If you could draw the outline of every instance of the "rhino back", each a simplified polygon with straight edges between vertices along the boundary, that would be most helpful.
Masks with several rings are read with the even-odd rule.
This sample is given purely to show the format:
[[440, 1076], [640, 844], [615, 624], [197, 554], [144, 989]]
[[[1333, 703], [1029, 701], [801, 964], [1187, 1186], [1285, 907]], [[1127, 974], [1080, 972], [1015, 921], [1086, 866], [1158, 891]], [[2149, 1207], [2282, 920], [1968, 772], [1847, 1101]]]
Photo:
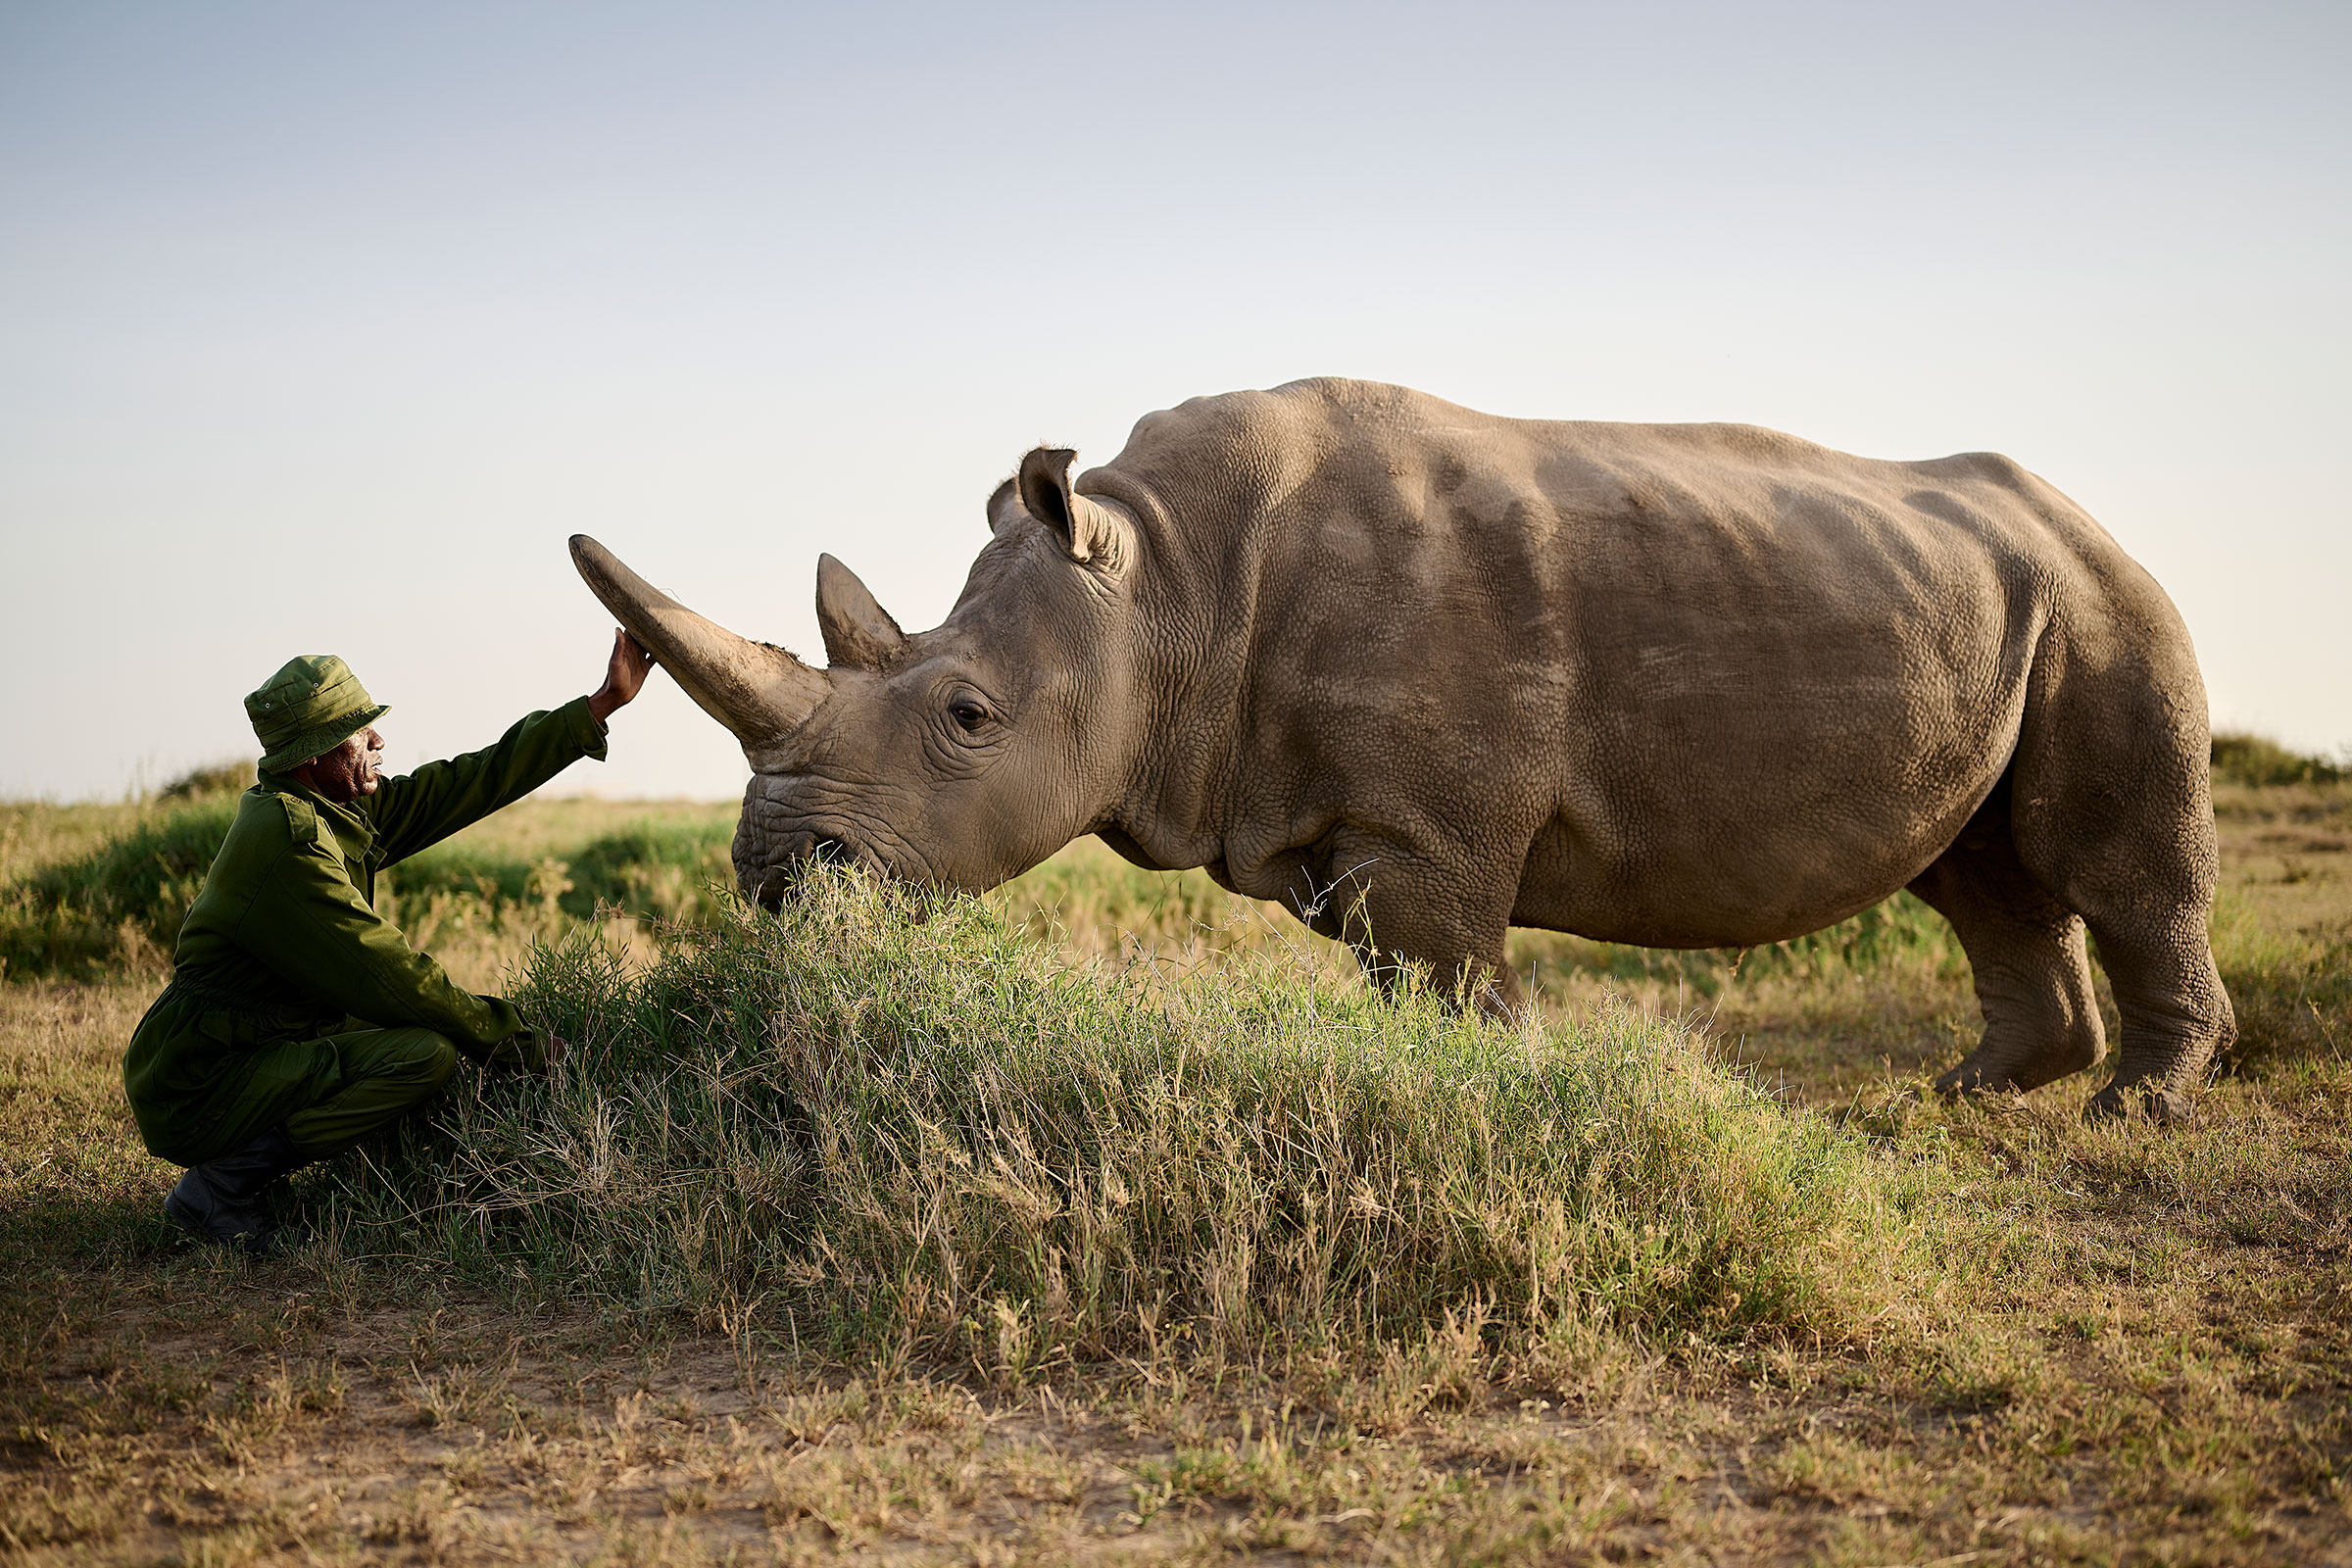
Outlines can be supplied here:
[[1151, 542], [1175, 636], [1198, 643], [1194, 685], [1223, 698], [1191, 710], [1195, 760], [1221, 777], [1189, 797], [1219, 802], [1223, 877], [1242, 890], [1278, 897], [1341, 824], [1369, 824], [1409, 856], [1417, 844], [1520, 880], [1519, 921], [1665, 946], [1755, 941], [1814, 928], [1885, 897], [1929, 863], [1992, 788], [2014, 751], [2036, 661], [2054, 635], [2095, 669], [2186, 639], [2162, 593], [2079, 508], [2005, 459], [1978, 454], [1913, 464], [1861, 459], [1753, 426], [1529, 421], [1487, 416], [1400, 388], [1329, 379], [1200, 400], [1147, 418], [1096, 487], [1156, 500]]

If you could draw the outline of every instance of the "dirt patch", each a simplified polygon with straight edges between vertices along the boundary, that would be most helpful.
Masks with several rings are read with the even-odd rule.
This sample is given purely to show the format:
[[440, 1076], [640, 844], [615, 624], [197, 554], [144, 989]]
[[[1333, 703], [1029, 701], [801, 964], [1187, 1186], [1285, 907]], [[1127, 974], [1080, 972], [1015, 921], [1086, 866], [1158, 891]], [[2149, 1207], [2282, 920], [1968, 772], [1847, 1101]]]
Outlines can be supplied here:
[[[1866, 1354], [1773, 1346], [1685, 1348], [1568, 1397], [1495, 1387], [1387, 1431], [1362, 1429], [1233, 1368], [1221, 1387], [1102, 1375], [1005, 1393], [952, 1377], [809, 1375], [781, 1349], [715, 1333], [671, 1335], [462, 1295], [336, 1313], [292, 1264], [50, 1273], [20, 1315], [0, 1500], [10, 1553], [22, 1561], [799, 1562], [849, 1556], [906, 1562], [1301, 1560], [2114, 1561], [2119, 1539], [2147, 1560], [2352, 1562], [2345, 1410], [2352, 1397], [2344, 1258], [2322, 1248], [2210, 1248], [2096, 1315], [2091, 1292], [2043, 1343], [2049, 1356], [1972, 1386], [1875, 1364]], [[2166, 1323], [2198, 1336], [2168, 1360], [2148, 1341]]]

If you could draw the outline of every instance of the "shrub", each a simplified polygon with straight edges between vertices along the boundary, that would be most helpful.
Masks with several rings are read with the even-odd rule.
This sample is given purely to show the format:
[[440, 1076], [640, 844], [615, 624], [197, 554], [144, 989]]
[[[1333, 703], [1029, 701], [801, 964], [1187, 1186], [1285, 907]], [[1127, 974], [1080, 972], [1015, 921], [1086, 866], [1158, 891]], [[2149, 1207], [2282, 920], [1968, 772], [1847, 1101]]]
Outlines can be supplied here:
[[0, 971], [14, 978], [46, 973], [94, 980], [145, 948], [169, 950], [234, 817], [237, 797], [216, 793], [193, 796], [172, 809], [143, 817], [80, 856], [40, 867], [0, 893]]
[[2304, 783], [2335, 783], [2346, 778], [2346, 767], [2324, 757], [2294, 753], [2269, 738], [2244, 732], [2216, 732], [2211, 739], [2211, 762], [2215, 777], [2252, 787]]
[[[0, 976], [59, 976], [92, 980], [148, 953], [168, 954], [236, 813], [238, 797], [222, 785], [192, 784], [162, 809], [144, 810], [126, 827], [78, 855], [43, 865], [0, 890]], [[538, 905], [552, 882], [561, 912], [583, 919], [602, 904], [676, 922], [709, 919], [712, 882], [727, 879], [725, 823], [648, 821], [591, 839], [564, 860], [463, 837], [437, 845], [387, 872], [378, 882], [378, 906], [399, 920], [404, 900], [419, 906], [438, 893], [469, 894], [493, 905]]]
[[523, 903], [535, 900], [534, 878], [544, 884], [551, 863], [565, 885], [556, 898], [563, 912], [583, 919], [603, 904], [668, 920], [702, 921], [712, 916], [711, 885], [733, 882], [726, 852], [733, 828], [723, 821], [645, 821], [565, 849], [562, 857], [534, 857], [495, 842], [461, 837], [436, 845], [391, 869], [379, 882], [379, 895], [394, 891], [404, 902], [445, 892], [476, 894], [488, 902]]
[[173, 801], [224, 793], [240, 793], [257, 783], [256, 763], [249, 760], [233, 760], [194, 768], [167, 783], [159, 793], [159, 800]]

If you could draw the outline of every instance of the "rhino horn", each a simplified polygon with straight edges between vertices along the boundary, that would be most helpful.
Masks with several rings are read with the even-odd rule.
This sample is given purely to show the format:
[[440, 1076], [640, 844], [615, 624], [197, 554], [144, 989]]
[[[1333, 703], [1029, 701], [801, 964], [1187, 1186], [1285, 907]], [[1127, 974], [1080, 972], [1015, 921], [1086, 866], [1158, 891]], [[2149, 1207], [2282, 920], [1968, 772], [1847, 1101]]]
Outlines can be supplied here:
[[783, 649], [743, 638], [691, 612], [639, 577], [591, 537], [574, 534], [569, 549], [578, 571], [594, 593], [699, 706], [739, 737], [748, 754], [790, 735], [809, 717], [829, 690], [827, 677]]
[[905, 647], [905, 634], [853, 570], [828, 553], [820, 556], [817, 571], [816, 610], [830, 664], [878, 671], [895, 660]]

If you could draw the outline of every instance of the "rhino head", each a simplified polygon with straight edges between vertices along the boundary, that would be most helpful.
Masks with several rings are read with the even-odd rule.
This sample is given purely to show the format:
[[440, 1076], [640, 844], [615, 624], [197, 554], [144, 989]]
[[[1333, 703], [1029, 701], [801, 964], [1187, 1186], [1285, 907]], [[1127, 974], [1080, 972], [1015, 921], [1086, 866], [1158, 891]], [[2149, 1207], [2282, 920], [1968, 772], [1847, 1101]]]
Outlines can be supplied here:
[[572, 537], [571, 557], [588, 586], [699, 705], [737, 736], [753, 768], [732, 852], [743, 894], [772, 906], [809, 860], [837, 858], [926, 884], [977, 893], [1018, 874], [1107, 820], [1125, 787], [1139, 733], [1134, 525], [1122, 508], [1076, 493], [1068, 476], [1071, 451], [1039, 448], [990, 499], [991, 532], [947, 621], [930, 631], [907, 635], [848, 566], [820, 556], [815, 602], [830, 667], [815, 670], [783, 649], [728, 632], [652, 587], [590, 537]]

